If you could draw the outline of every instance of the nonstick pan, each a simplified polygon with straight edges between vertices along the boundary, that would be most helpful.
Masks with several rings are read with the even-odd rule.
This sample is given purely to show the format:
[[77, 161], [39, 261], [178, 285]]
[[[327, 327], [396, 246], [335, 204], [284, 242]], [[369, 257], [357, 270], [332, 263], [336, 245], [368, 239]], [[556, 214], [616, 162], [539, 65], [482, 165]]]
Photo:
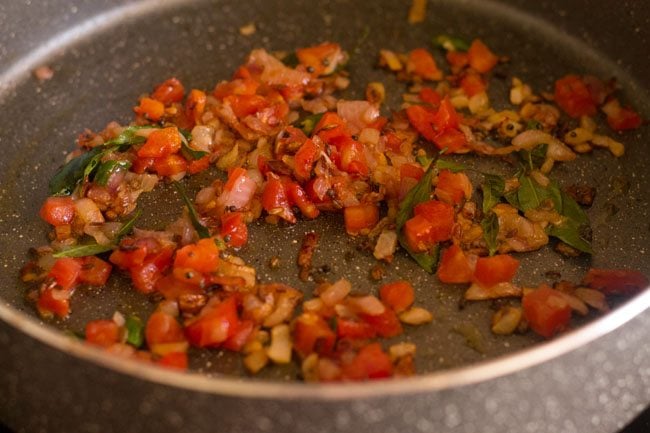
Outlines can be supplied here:
[[[521, 76], [538, 89], [551, 89], [554, 79], [571, 72], [618, 78], [624, 100], [630, 101], [645, 119], [649, 114], [650, 67], [644, 57], [648, 46], [650, 10], [641, 2], [622, 3], [575, 1], [431, 1], [424, 24], [407, 24], [408, 1], [264, 1], [218, 2], [166, 1], [15, 2], [0, 5], [0, 105], [5, 115], [0, 118], [1, 173], [0, 207], [1, 279], [0, 419], [18, 431], [189, 431], [460, 431], [568, 431], [613, 432], [650, 403], [650, 338], [645, 330], [650, 324], [650, 292], [645, 292], [609, 313], [550, 343], [530, 334], [495, 338], [489, 332], [490, 303], [472, 303], [459, 310], [459, 289], [443, 286], [404, 256], [398, 256], [387, 278], [407, 278], [417, 287], [416, 299], [436, 314], [434, 324], [409, 331], [406, 337], [418, 344], [417, 378], [376, 383], [317, 386], [298, 383], [293, 368], [271, 368], [255, 379], [244, 376], [237, 357], [221, 352], [200, 353], [194, 359], [190, 374], [178, 374], [106, 356], [67, 337], [61, 330], [81, 330], [85, 321], [123, 312], [144, 314], [154, 306], [116, 277], [107, 288], [75, 294], [72, 319], [64, 323], [44, 323], [35, 316], [17, 276], [30, 247], [45, 243], [46, 226], [36, 216], [49, 179], [83, 128], [100, 129], [111, 120], [126, 122], [138, 96], [172, 75], [192, 87], [208, 89], [231, 73], [253, 47], [284, 51], [326, 40], [338, 41], [352, 53], [349, 68], [353, 83], [345, 97], [360, 97], [367, 81], [386, 82], [390, 106], [398, 107], [402, 85], [375, 68], [377, 51], [382, 47], [403, 51], [428, 44], [433, 36], [444, 33], [485, 39], [495, 51], [513, 58], [493, 85], [496, 93], [504, 94], [512, 76]], [[556, 168], [555, 175], [564, 183], [587, 182], [597, 188], [597, 199], [589, 213], [594, 231], [593, 266], [633, 268], [650, 275], [648, 256], [650, 185], [644, 159], [650, 140], [650, 130], [646, 126], [621, 138], [629, 151], [619, 160], [600, 152]], [[332, 216], [286, 228], [254, 225], [250, 244], [240, 254], [260, 270], [260, 281], [282, 281], [309, 292], [314, 288], [299, 281], [293, 265], [301, 235], [314, 229], [324, 238], [315, 257], [315, 265], [330, 264], [330, 278], [347, 277], [361, 290], [372, 291], [378, 286], [367, 278], [373, 260], [356, 241], [340, 234], [341, 218]], [[521, 280], [533, 284], [544, 281], [547, 271], [559, 272], [564, 279], [577, 281], [590, 264], [588, 258], [562, 259], [549, 248], [522, 256]], [[177, 217], [183, 204], [172, 188], [164, 187], [145, 198], [141, 220], [154, 229]], [[460, 323], [472, 323], [483, 336], [480, 350], [472, 349], [454, 329]], [[53, 79], [39, 83], [31, 71], [45, 64], [54, 70]], [[187, 182], [188, 191], [194, 192], [218, 173], [212, 172]], [[286, 265], [276, 272], [264, 267], [267, 259], [276, 254]], [[237, 29], [248, 22], [256, 23], [257, 32], [245, 38]], [[468, 163], [494, 169], [489, 162], [468, 159]]]

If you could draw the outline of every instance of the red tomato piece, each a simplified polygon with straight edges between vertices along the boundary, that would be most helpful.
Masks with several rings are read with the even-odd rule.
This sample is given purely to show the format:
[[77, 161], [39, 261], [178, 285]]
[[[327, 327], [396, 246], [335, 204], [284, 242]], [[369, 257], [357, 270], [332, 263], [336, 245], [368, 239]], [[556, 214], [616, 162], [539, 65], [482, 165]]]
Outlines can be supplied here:
[[648, 287], [649, 281], [647, 277], [639, 271], [623, 269], [605, 269], [591, 268], [583, 279], [583, 283], [593, 289], [598, 290], [608, 295], [632, 295], [640, 292]]
[[207, 155], [199, 159], [190, 161], [187, 166], [187, 171], [191, 174], [195, 174], [205, 170], [209, 168], [210, 162], [210, 155]]
[[291, 203], [296, 205], [300, 210], [301, 214], [308, 219], [315, 219], [320, 213], [320, 212], [313, 202], [309, 198], [305, 190], [301, 186], [294, 182], [288, 182], [286, 188]]
[[253, 333], [255, 326], [254, 322], [250, 320], [244, 320], [239, 323], [238, 328], [234, 334], [229, 337], [223, 344], [222, 347], [228, 350], [237, 352], [241, 351], [243, 347], [250, 339]]
[[291, 209], [286, 189], [282, 181], [276, 176], [271, 173], [270, 174], [262, 193], [261, 200], [263, 208], [271, 215], [275, 215], [291, 223], [296, 223], [296, 218]]
[[305, 180], [311, 178], [311, 172], [314, 164], [318, 159], [322, 150], [312, 139], [306, 139], [296, 153], [294, 159], [294, 169], [297, 180]]
[[602, 106], [602, 110], [607, 116], [608, 125], [615, 131], [621, 131], [635, 129], [641, 126], [642, 120], [638, 113], [628, 107], [622, 107], [619, 101], [615, 97]]
[[235, 296], [230, 297], [218, 303], [209, 304], [204, 307], [199, 316], [193, 321], [185, 326], [185, 333], [189, 341], [193, 346], [200, 347], [218, 347], [230, 337], [236, 334], [239, 327], [239, 319], [237, 315], [237, 306]]
[[331, 203], [331, 199], [328, 195], [328, 191], [330, 191], [332, 184], [329, 178], [322, 177], [318, 177], [310, 180], [305, 186], [305, 190], [309, 197], [313, 202], [318, 204], [327, 203]]
[[571, 308], [564, 297], [562, 293], [545, 286], [526, 294], [522, 299], [522, 304], [524, 316], [533, 330], [540, 335], [546, 338], [550, 338], [558, 332], [564, 330], [568, 326], [571, 316]]
[[446, 56], [447, 61], [453, 68], [463, 68], [469, 64], [469, 57], [467, 52], [457, 51], [447, 51]]
[[308, 72], [309, 72], [314, 76], [318, 76], [327, 72], [332, 61], [340, 52], [340, 45], [333, 43], [324, 43], [319, 45], [296, 50], [296, 55], [300, 63], [306, 67]]
[[357, 174], [361, 176], [368, 176], [368, 166], [365, 157], [364, 146], [360, 143], [352, 139], [350, 139], [340, 146], [340, 163], [338, 164], [341, 169], [351, 174]]
[[425, 80], [441, 80], [443, 77], [442, 71], [439, 70], [432, 55], [424, 48], [419, 48], [411, 51], [409, 54], [406, 66], [407, 72], [411, 73]]
[[168, 105], [175, 102], [179, 102], [183, 99], [184, 95], [184, 87], [180, 81], [174, 77], [167, 80], [160, 84], [156, 87], [151, 95], [152, 98], [163, 103], [163, 104]]
[[344, 141], [348, 141], [351, 137], [344, 120], [335, 112], [325, 112], [318, 123], [315, 127], [312, 135], [317, 135], [325, 142], [338, 148]]
[[162, 277], [162, 273], [171, 265], [171, 260], [174, 252], [173, 247], [165, 247], [154, 253], [148, 255], [140, 266], [133, 266], [129, 268], [130, 275], [134, 286], [137, 290], [143, 293], [150, 293], [154, 291], [157, 280]]
[[423, 87], [418, 94], [418, 96], [422, 101], [431, 105], [432, 107], [437, 108], [442, 100], [442, 96], [436, 91], [428, 87]]
[[166, 354], [159, 359], [158, 359], [156, 363], [161, 366], [168, 368], [176, 369], [184, 371], [188, 369], [188, 356], [186, 352], [172, 352]]
[[42, 206], [39, 213], [40, 217], [49, 224], [55, 226], [59, 226], [69, 224], [73, 221], [75, 214], [75, 207], [73, 199], [70, 197], [48, 197]]
[[79, 281], [79, 277], [82, 270], [82, 264], [80, 260], [75, 258], [58, 258], [48, 273], [48, 277], [54, 278], [57, 283], [57, 285], [66, 290], [73, 288]]
[[424, 174], [424, 170], [421, 166], [417, 164], [405, 163], [400, 166], [400, 179], [408, 178], [412, 178], [418, 181], [422, 178]]
[[447, 153], [461, 153], [464, 151], [467, 144], [467, 139], [464, 133], [459, 130], [455, 129], [449, 129], [439, 134], [435, 137], [433, 141], [436, 146], [440, 149], [445, 149]]
[[416, 205], [414, 209], [414, 214], [417, 216], [421, 215], [428, 220], [433, 225], [430, 233], [430, 241], [437, 242], [448, 240], [450, 238], [454, 223], [454, 208], [447, 203], [436, 200], [430, 200]]
[[373, 327], [368, 323], [363, 321], [359, 321], [351, 319], [337, 318], [337, 325], [336, 329], [338, 338], [357, 339], [370, 339], [375, 337], [376, 333]]
[[213, 94], [217, 99], [222, 99], [229, 95], [255, 95], [260, 85], [260, 82], [249, 77], [242, 77], [231, 81], [219, 83], [215, 88]]
[[385, 284], [380, 288], [379, 294], [383, 303], [393, 309], [396, 313], [400, 313], [408, 309], [413, 304], [415, 297], [413, 286], [408, 282], [404, 280], [400, 280], [391, 283]]
[[196, 89], [192, 89], [189, 94], [186, 101], [185, 106], [185, 114], [187, 118], [191, 120], [193, 125], [197, 123], [201, 118], [205, 110], [205, 106], [207, 101], [207, 97], [205, 92]]
[[379, 343], [372, 343], [361, 348], [351, 362], [342, 366], [342, 378], [350, 380], [357, 380], [387, 378], [391, 376], [393, 371], [392, 363], [389, 356], [384, 352]]
[[463, 199], [467, 199], [471, 196], [472, 186], [470, 181], [466, 174], [461, 172], [457, 173], [445, 169], [440, 171], [437, 184], [435, 190], [436, 197], [442, 201], [451, 204], [459, 204]]
[[155, 158], [136, 158], [133, 162], [131, 169], [134, 172], [138, 174], [142, 174], [153, 169], [155, 160]]
[[113, 320], [95, 320], [87, 323], [85, 329], [85, 338], [87, 342], [102, 347], [108, 347], [118, 342], [119, 340], [119, 327]]
[[237, 248], [246, 244], [248, 235], [247, 225], [245, 224], [242, 212], [230, 212], [221, 215], [221, 226], [220, 235], [228, 245]]
[[506, 254], [502, 254], [489, 257], [482, 257], [477, 260], [474, 277], [477, 283], [484, 287], [488, 288], [503, 282], [509, 282], [513, 279], [520, 264], [518, 260]]
[[336, 335], [323, 318], [313, 313], [306, 312], [300, 315], [295, 321], [293, 332], [293, 345], [295, 351], [303, 358], [314, 352], [322, 355], [331, 353], [335, 343]]
[[418, 105], [407, 106], [406, 113], [410, 123], [416, 131], [428, 141], [433, 142], [438, 132], [434, 129], [433, 122], [433, 118], [435, 113], [432, 109]]
[[371, 204], [363, 204], [344, 208], [344, 217], [346, 232], [351, 235], [356, 235], [360, 233], [364, 230], [373, 228], [379, 220], [379, 209], [376, 204], [369, 203]]
[[181, 156], [176, 154], [172, 154], [165, 157], [159, 158], [155, 158], [153, 163], [154, 169], [158, 175], [170, 177], [187, 171], [188, 169], [188, 165], [187, 160]]
[[458, 245], [454, 244], [443, 252], [437, 274], [441, 282], [448, 283], [470, 283], [474, 272], [467, 257], [462, 249]]
[[365, 314], [361, 314], [359, 315], [361, 319], [371, 325], [379, 337], [388, 338], [402, 334], [403, 330], [401, 323], [394, 310], [390, 308], [386, 308], [383, 314], [373, 316]]
[[95, 256], [88, 256], [81, 259], [82, 265], [78, 278], [79, 282], [96, 286], [101, 286], [105, 285], [111, 273], [112, 267], [110, 264]]
[[428, 251], [435, 243], [431, 241], [431, 233], [433, 230], [433, 223], [423, 216], [421, 215], [416, 215], [405, 222], [403, 229], [405, 238], [408, 245], [411, 250], [416, 253]]
[[583, 116], [593, 116], [597, 113], [596, 104], [588, 88], [583, 79], [576, 75], [568, 75], [555, 82], [555, 90], [554, 94], [556, 103], [571, 117], [576, 118]]
[[448, 96], [446, 96], [441, 102], [431, 121], [434, 125], [435, 130], [438, 132], [444, 132], [450, 129], [457, 129], [460, 123], [460, 117], [459, 115], [453, 106]]
[[229, 95], [224, 98], [224, 102], [230, 105], [236, 117], [242, 119], [247, 116], [252, 115], [266, 108], [270, 105], [268, 100], [264, 96], [258, 95]]
[[175, 126], [166, 128], [155, 130], [149, 134], [144, 144], [137, 152], [138, 157], [143, 158], [161, 158], [178, 152], [181, 148], [181, 137], [179, 131]]
[[467, 53], [469, 65], [475, 70], [481, 73], [485, 73], [491, 70], [498, 62], [498, 58], [480, 39], [475, 39], [471, 44]]
[[139, 106], [133, 108], [136, 113], [154, 122], [158, 121], [164, 116], [165, 112], [165, 107], [163, 103], [157, 100], [148, 97], [140, 98]]
[[156, 312], [151, 315], [147, 321], [145, 329], [145, 337], [148, 347], [158, 344], [173, 343], [186, 341], [183, 330], [177, 319], [169, 314], [162, 312]]
[[201, 273], [209, 273], [214, 272], [219, 262], [219, 257], [220, 251], [214, 239], [212, 238], [200, 239], [197, 243], [187, 245], [177, 250], [174, 262], [174, 267], [183, 268], [189, 268]]
[[471, 72], [467, 72], [461, 79], [460, 82], [460, 86], [468, 97], [471, 97], [475, 95], [486, 91], [487, 87], [487, 84], [479, 74]]
[[41, 317], [49, 317], [54, 314], [60, 318], [65, 318], [70, 314], [69, 294], [64, 291], [50, 288], [46, 288], [40, 295], [37, 302], [37, 308]]

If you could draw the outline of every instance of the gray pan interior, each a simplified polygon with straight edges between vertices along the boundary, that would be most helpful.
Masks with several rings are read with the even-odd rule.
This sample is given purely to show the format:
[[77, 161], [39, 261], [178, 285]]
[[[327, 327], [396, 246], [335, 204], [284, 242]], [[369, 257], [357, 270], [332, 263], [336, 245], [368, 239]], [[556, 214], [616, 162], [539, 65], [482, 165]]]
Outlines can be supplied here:
[[[0, 43], [0, 144], [3, 153], [0, 159], [0, 295], [10, 306], [34, 315], [17, 275], [30, 247], [46, 243], [47, 226], [36, 217], [47, 183], [83, 128], [100, 129], [111, 120], [127, 122], [138, 96], [169, 76], [176, 76], [188, 87], [209, 89], [221, 79], [227, 79], [253, 47], [284, 51], [326, 40], [337, 41], [353, 54], [349, 66], [353, 84], [345, 96], [358, 99], [369, 80], [387, 83], [390, 106], [396, 107], [404, 87], [375, 65], [379, 47], [403, 51], [427, 45], [433, 36], [444, 32], [466, 38], [481, 37], [498, 53], [512, 57], [510, 64], [497, 68], [505, 78], [491, 82], [491, 95], [505, 95], [512, 76], [519, 76], [539, 90], [551, 90], [554, 79], [571, 72], [618, 78], [623, 96], [647, 119], [650, 115], [648, 92], [647, 28], [639, 28], [633, 40], [617, 41], [615, 32], [625, 26], [626, 14], [648, 15], [644, 2], [631, 2], [611, 21], [597, 14], [593, 19], [609, 26], [600, 33], [586, 31], [576, 17], [587, 18], [594, 2], [557, 2], [534, 4], [522, 0], [508, 3], [531, 8], [528, 13], [495, 1], [430, 1], [426, 23], [412, 26], [406, 23], [407, 1], [251, 1], [231, 2], [114, 2], [111, 10], [106, 2], [44, 3], [38, 7], [21, 2], [0, 6], [5, 48]], [[650, 274], [648, 255], [650, 186], [645, 162], [650, 136], [648, 126], [620, 137], [629, 151], [619, 160], [601, 151], [556, 168], [554, 173], [564, 185], [583, 181], [597, 187], [597, 199], [589, 211], [594, 233], [594, 266], [634, 268]], [[431, 325], [410, 329], [396, 340], [411, 340], [418, 344], [417, 370], [420, 374], [465, 365], [513, 352], [541, 341], [532, 334], [493, 338], [488, 325], [495, 306], [491, 302], [471, 303], [459, 308], [463, 288], [441, 285], [400, 252], [383, 281], [404, 278], [414, 282], [417, 303], [433, 311], [436, 318]], [[331, 266], [327, 278], [349, 277], [358, 292], [374, 292], [379, 284], [368, 279], [369, 269], [376, 263], [359, 241], [343, 235], [339, 216], [330, 216], [288, 228], [254, 224], [249, 244], [240, 254], [257, 267], [261, 281], [282, 281], [304, 290], [308, 297], [315, 285], [298, 281], [295, 258], [303, 234], [314, 229], [322, 235], [314, 264]], [[114, 278], [108, 288], [76, 292], [73, 302], [73, 316], [68, 322], [47, 324], [62, 329], [81, 330], [87, 320], [111, 316], [114, 311], [144, 315], [154, 304], [127, 287], [122, 278]], [[549, 248], [520, 256], [522, 265], [516, 281], [533, 285], [547, 280], [547, 271], [559, 272], [564, 279], [577, 281], [590, 265], [588, 258], [563, 259]], [[165, 187], [141, 200], [144, 213], [139, 225], [158, 229], [178, 215], [183, 204], [170, 187]], [[191, 368], [209, 374], [241, 374], [239, 357], [212, 350], [197, 355]], [[472, 322], [484, 337], [482, 351], [471, 349], [453, 328], [461, 322]], [[470, 166], [505, 174], [501, 165], [471, 157], [459, 158]], [[262, 376], [278, 380], [296, 378], [293, 368], [268, 368]], [[34, 67], [47, 64], [55, 71], [53, 79], [39, 83], [30, 73]], [[187, 182], [188, 190], [195, 191], [217, 174], [213, 172]], [[258, 31], [248, 38], [239, 34], [239, 26], [254, 21]], [[282, 268], [271, 271], [265, 263], [274, 254], [282, 258]], [[495, 98], [495, 106], [502, 107], [505, 101]], [[553, 17], [548, 22], [535, 16]]]

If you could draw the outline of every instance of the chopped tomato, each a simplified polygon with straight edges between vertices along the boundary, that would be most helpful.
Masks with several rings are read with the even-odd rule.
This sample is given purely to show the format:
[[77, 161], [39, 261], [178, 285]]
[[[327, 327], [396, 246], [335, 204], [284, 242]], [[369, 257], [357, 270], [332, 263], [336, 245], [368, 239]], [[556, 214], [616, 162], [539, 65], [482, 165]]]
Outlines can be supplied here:
[[426, 80], [441, 80], [443, 77], [442, 71], [439, 70], [432, 55], [424, 48], [420, 48], [413, 50], [409, 53], [406, 67], [408, 72]]
[[305, 312], [300, 315], [295, 321], [293, 331], [293, 346], [295, 351], [303, 358], [314, 352], [321, 354], [329, 354], [332, 350], [334, 346], [336, 335], [323, 318], [313, 313]]
[[487, 86], [484, 80], [479, 74], [468, 72], [461, 78], [460, 82], [460, 86], [468, 97], [471, 97], [475, 95], [486, 91]]
[[255, 95], [260, 85], [260, 82], [249, 77], [243, 77], [227, 82], [223, 82], [218, 84], [213, 92], [214, 96], [219, 99], [222, 99], [229, 95]]
[[423, 177], [424, 173], [424, 169], [418, 164], [405, 163], [400, 166], [400, 179], [408, 178], [412, 178], [418, 181]]
[[583, 79], [576, 75], [568, 75], [555, 82], [555, 102], [570, 116], [574, 118], [578, 118], [582, 116], [593, 116], [597, 113], [596, 104], [588, 88]]
[[75, 207], [73, 199], [70, 197], [55, 197], [48, 197], [41, 208], [39, 214], [41, 218], [49, 224], [55, 226], [59, 226], [69, 224], [73, 221], [75, 214]]
[[163, 103], [151, 98], [145, 97], [140, 99], [139, 106], [133, 108], [136, 113], [154, 122], [158, 121], [162, 118], [165, 113], [165, 108]]
[[393, 337], [399, 335], [403, 332], [402, 326], [394, 310], [390, 308], [386, 308], [382, 314], [373, 316], [365, 314], [360, 314], [360, 318], [372, 326], [373, 328], [380, 337], [387, 338]]
[[181, 370], [187, 370], [188, 366], [188, 356], [186, 352], [171, 352], [166, 354], [156, 361], [157, 364], [164, 367]]
[[70, 311], [69, 295], [68, 291], [52, 289], [53, 288], [46, 288], [40, 295], [37, 302], [37, 309], [42, 317], [50, 317], [54, 314], [60, 318], [65, 318], [69, 315]]
[[438, 277], [442, 283], [466, 283], [470, 282], [474, 273], [469, 261], [463, 250], [458, 245], [454, 244], [443, 252], [437, 273]]
[[376, 333], [373, 327], [367, 322], [350, 319], [340, 318], [340, 316], [337, 320], [336, 330], [338, 338], [359, 339], [370, 339], [375, 337]]
[[441, 102], [431, 121], [438, 132], [444, 132], [450, 129], [457, 129], [460, 123], [460, 117], [459, 115], [453, 106], [448, 96], [446, 96]]
[[485, 73], [491, 70], [498, 62], [498, 58], [481, 40], [475, 39], [471, 44], [467, 53], [469, 65], [475, 70], [481, 73]]
[[155, 130], [149, 134], [144, 144], [137, 152], [138, 157], [145, 158], [149, 157], [154, 158], [161, 158], [178, 152], [181, 148], [181, 137], [179, 131], [175, 126], [166, 128]]
[[415, 296], [413, 286], [408, 282], [404, 280], [400, 280], [391, 283], [385, 284], [380, 288], [380, 298], [384, 304], [393, 309], [396, 313], [400, 313], [406, 310], [413, 304]]
[[154, 159], [153, 166], [154, 169], [158, 175], [170, 177], [187, 171], [188, 167], [187, 160], [181, 156], [177, 154], [173, 154], [163, 157]]
[[187, 166], [187, 171], [191, 174], [195, 174], [205, 170], [209, 168], [210, 164], [210, 155], [207, 155], [199, 159], [190, 161]]
[[81, 259], [82, 266], [78, 278], [79, 282], [89, 284], [95, 286], [101, 286], [105, 285], [110, 275], [112, 268], [110, 264], [95, 256], [88, 256]]
[[133, 162], [131, 169], [134, 172], [138, 174], [142, 174], [153, 169], [155, 160], [155, 158], [151, 158], [147, 157], [148, 158], [136, 158]]
[[471, 182], [465, 173], [454, 173], [446, 169], [440, 171], [438, 177], [438, 181], [436, 185], [435, 192], [436, 197], [442, 201], [451, 204], [459, 204], [464, 199], [468, 199], [471, 197], [472, 187]]
[[177, 319], [169, 314], [162, 312], [154, 312], [147, 321], [145, 329], [145, 337], [148, 347], [158, 344], [173, 343], [185, 341], [185, 338], [183, 330]]
[[126, 238], [120, 244], [120, 248], [113, 251], [108, 260], [122, 269], [128, 269], [134, 266], [142, 265], [149, 251], [153, 251], [158, 248], [158, 243], [156, 242], [150, 245], [142, 239], [137, 241], [131, 238]]
[[418, 94], [419, 98], [424, 102], [429, 104], [433, 107], [438, 107], [438, 106], [442, 100], [442, 96], [436, 91], [428, 87], [423, 87]]
[[396, 134], [392, 132], [388, 132], [385, 134], [386, 144], [386, 148], [394, 152], [401, 152], [401, 148], [402, 144], [405, 140], [401, 138]]
[[192, 89], [189, 94], [186, 101], [185, 106], [185, 113], [186, 117], [192, 121], [192, 124], [196, 124], [201, 118], [205, 110], [205, 106], [207, 101], [207, 97], [205, 92], [196, 89]]
[[108, 347], [118, 342], [119, 340], [119, 332], [120, 330], [117, 324], [111, 320], [95, 320], [87, 323], [85, 329], [85, 340], [90, 343], [102, 347]]
[[404, 234], [409, 247], [416, 252], [421, 252], [429, 250], [436, 243], [450, 239], [454, 223], [454, 211], [452, 206], [446, 203], [435, 200], [431, 200], [417, 205], [414, 210], [414, 217], [406, 221], [404, 228]]
[[243, 346], [248, 342], [253, 334], [255, 327], [255, 323], [251, 320], [244, 320], [239, 323], [237, 330], [223, 343], [223, 348], [233, 351], [237, 352], [242, 350]]
[[350, 134], [343, 119], [335, 112], [325, 112], [315, 127], [313, 133], [319, 135], [320, 138], [327, 143], [338, 147], [341, 139], [350, 138]]
[[230, 212], [221, 215], [221, 226], [220, 235], [228, 245], [238, 248], [246, 244], [248, 235], [248, 230], [243, 218], [243, 214], [240, 212]]
[[270, 172], [269, 177], [263, 190], [261, 200], [263, 208], [271, 215], [275, 215], [291, 223], [296, 223], [296, 218], [292, 211], [285, 186], [279, 178]]
[[499, 283], [505, 282], [509, 282], [513, 279], [520, 264], [518, 260], [506, 254], [503, 254], [490, 257], [482, 257], [477, 260], [474, 276], [477, 283], [484, 287], [491, 287]]
[[162, 273], [170, 266], [173, 253], [173, 247], [169, 246], [158, 250], [146, 256], [141, 265], [133, 265], [128, 268], [134, 287], [139, 291], [143, 293], [150, 293], [154, 291], [157, 280], [162, 277]]
[[360, 233], [364, 230], [373, 228], [377, 223], [379, 219], [379, 210], [376, 204], [360, 204], [362, 205], [351, 206], [344, 208], [344, 217], [346, 232], [351, 235], [356, 235]]
[[82, 270], [82, 264], [80, 260], [75, 258], [58, 258], [48, 273], [48, 277], [54, 278], [57, 283], [57, 285], [64, 289], [71, 289], [78, 283], [80, 274]]
[[433, 122], [433, 117], [435, 112], [431, 109], [420, 105], [413, 105], [406, 108], [406, 113], [410, 123], [416, 130], [420, 134], [428, 141], [433, 142], [438, 132], [434, 129]]
[[229, 95], [224, 98], [224, 102], [230, 105], [235, 115], [236, 116], [241, 119], [247, 116], [252, 115], [266, 108], [270, 105], [268, 100], [264, 96], [258, 95]]
[[300, 210], [301, 214], [308, 219], [315, 219], [320, 213], [320, 212], [313, 202], [309, 198], [305, 190], [301, 186], [294, 182], [290, 182], [285, 186], [291, 203], [296, 205]]
[[201, 273], [209, 273], [214, 272], [219, 262], [219, 257], [220, 251], [214, 239], [212, 238], [200, 239], [197, 243], [187, 245], [178, 250], [174, 262], [174, 267], [185, 268], [189, 268]]
[[218, 347], [230, 337], [236, 334], [239, 327], [239, 319], [237, 315], [237, 306], [235, 296], [231, 296], [226, 299], [218, 303], [211, 303], [205, 306], [199, 316], [185, 327], [185, 332], [188, 339], [191, 344], [197, 347]]
[[392, 375], [393, 367], [389, 356], [384, 352], [379, 343], [372, 343], [361, 348], [354, 358], [349, 363], [342, 365], [342, 378], [350, 380], [355, 380], [374, 379], [390, 377]]
[[613, 130], [618, 131], [633, 129], [640, 127], [642, 120], [638, 113], [628, 107], [622, 107], [619, 101], [615, 97], [602, 106], [602, 110], [607, 116], [607, 121], [609, 125]]
[[313, 140], [307, 139], [303, 143], [294, 156], [294, 170], [297, 179], [302, 180], [310, 179], [313, 165], [318, 159], [322, 150]]
[[428, 251], [436, 242], [431, 241], [431, 232], [433, 229], [433, 223], [421, 215], [416, 215], [405, 222], [403, 229], [406, 241], [410, 249], [416, 253]]
[[606, 269], [590, 268], [583, 280], [583, 283], [593, 289], [598, 290], [608, 295], [632, 295], [640, 292], [649, 286], [649, 281], [647, 277], [639, 271], [623, 269]]
[[452, 67], [459, 68], [463, 68], [469, 64], [469, 57], [467, 52], [457, 51], [448, 51], [446, 54], [446, 58], [448, 62]]
[[156, 87], [151, 96], [154, 99], [161, 102], [166, 105], [176, 102], [180, 102], [184, 96], [184, 87], [180, 81], [174, 77], [165, 81]]
[[296, 55], [300, 63], [308, 68], [306, 70], [314, 76], [318, 76], [328, 72], [331, 68], [330, 66], [334, 58], [340, 54], [340, 45], [333, 43], [324, 43], [319, 45], [296, 50]]
[[365, 157], [364, 146], [360, 143], [352, 139], [350, 139], [340, 146], [340, 163], [338, 164], [341, 169], [351, 174], [357, 174], [361, 176], [368, 176], [368, 166]]
[[524, 312], [524, 316], [528, 322], [530, 327], [537, 333], [546, 338], [550, 338], [558, 332], [562, 331], [568, 326], [571, 316], [571, 308], [562, 293], [548, 287], [544, 286], [525, 295], [522, 299], [522, 305]]
[[305, 189], [310, 199], [315, 203], [320, 204], [325, 203], [329, 203], [332, 201], [328, 194], [332, 186], [331, 182], [328, 178], [322, 177], [312, 178], [305, 186]]

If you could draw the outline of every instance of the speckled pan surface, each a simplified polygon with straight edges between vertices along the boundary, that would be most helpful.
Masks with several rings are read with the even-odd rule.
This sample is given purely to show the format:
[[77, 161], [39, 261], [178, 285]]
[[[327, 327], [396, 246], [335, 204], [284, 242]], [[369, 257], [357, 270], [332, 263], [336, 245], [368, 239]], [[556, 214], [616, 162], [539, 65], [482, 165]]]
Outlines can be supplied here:
[[[618, 76], [625, 97], [648, 118], [648, 5], [633, 1], [609, 11], [610, 2], [566, 2], [430, 1], [426, 25], [407, 26], [405, 16], [408, 2], [301, 2], [263, 0], [235, 2], [100, 2], [14, 2], [0, 5], [0, 108], [7, 114], [0, 119], [1, 172], [0, 201], [0, 295], [11, 308], [31, 314], [16, 276], [28, 247], [43, 243], [46, 229], [35, 216], [46, 191], [45, 184], [84, 127], [99, 129], [112, 119], [126, 121], [136, 97], [172, 74], [191, 87], [208, 88], [231, 73], [251, 48], [290, 49], [327, 39], [339, 41], [350, 50], [357, 46], [350, 65], [354, 86], [347, 95], [356, 96], [368, 80], [392, 81], [386, 74], [373, 68], [378, 47], [407, 49], [426, 44], [433, 34], [444, 33], [484, 37], [496, 51], [514, 58], [503, 72], [523, 77], [539, 88], [549, 88], [554, 78], [568, 72], [589, 72], [603, 77]], [[1, 378], [0, 419], [24, 431], [168, 431], [181, 422], [185, 431], [206, 431], [219, 418], [227, 431], [430, 431], [437, 427], [462, 431], [614, 431], [650, 401], [649, 345], [647, 305], [650, 297], [638, 298], [613, 320], [593, 323], [568, 339], [507, 358], [497, 357], [538, 342], [533, 336], [492, 339], [488, 329], [489, 305], [474, 304], [459, 312], [457, 290], [439, 286], [402, 256], [390, 272], [415, 281], [418, 299], [437, 314], [436, 323], [407, 335], [419, 344], [418, 370], [425, 374], [420, 380], [363, 386], [317, 388], [277, 383], [296, 374], [292, 370], [271, 369], [265, 382], [204, 377], [239, 372], [236, 359], [214, 354], [199, 357], [193, 367], [205, 375], [182, 377], [128, 367], [116, 373], [114, 365], [96, 366], [96, 356], [72, 347], [75, 356], [49, 348], [2, 323], [0, 363], [8, 373]], [[650, 135], [646, 126], [625, 138], [629, 153], [619, 161], [600, 153], [557, 171], [561, 180], [587, 179], [598, 188], [598, 198], [590, 213], [594, 225], [595, 265], [626, 266], [649, 272], [648, 177], [645, 160]], [[370, 259], [336, 230], [336, 218], [286, 229], [254, 228], [252, 244], [242, 254], [261, 265], [273, 254], [281, 255], [287, 265], [279, 272], [261, 271], [260, 278], [285, 281], [309, 291], [313, 287], [296, 282], [293, 262], [298, 241], [305, 231], [316, 229], [325, 234], [315, 264], [331, 264], [333, 276], [346, 276], [368, 291], [376, 287], [367, 278]], [[116, 281], [108, 290], [78, 296], [72, 321], [64, 326], [79, 330], [85, 320], [111, 314], [116, 308], [126, 313], [147, 310], [151, 305]], [[565, 279], [577, 279], [588, 264], [584, 259], [566, 262], [547, 250], [525, 257], [522, 281], [539, 282], [546, 270], [559, 270]], [[146, 221], [154, 227], [176, 216], [181, 202], [169, 190], [150, 197]], [[476, 322], [486, 339], [484, 354], [468, 348], [451, 329], [459, 320]], [[56, 71], [53, 80], [39, 84], [29, 72], [44, 63]], [[255, 21], [258, 31], [249, 38], [239, 35], [238, 26]], [[567, 351], [568, 345], [587, 346], [536, 367], [524, 368]], [[37, 320], [28, 319], [28, 334], [44, 338]], [[586, 343], [637, 315], [635, 319], [605, 337]], [[53, 401], [61, 401], [59, 413], [47, 409]], [[392, 83], [393, 104], [399, 99], [398, 85]], [[114, 413], [128, 414], [128, 420], [114, 421]], [[76, 409], [78, 401], [87, 402], [82, 413]], [[491, 377], [519, 370], [523, 371], [497, 379]], [[25, 320], [3, 312], [3, 319]], [[188, 185], [196, 189], [204, 178]]]

